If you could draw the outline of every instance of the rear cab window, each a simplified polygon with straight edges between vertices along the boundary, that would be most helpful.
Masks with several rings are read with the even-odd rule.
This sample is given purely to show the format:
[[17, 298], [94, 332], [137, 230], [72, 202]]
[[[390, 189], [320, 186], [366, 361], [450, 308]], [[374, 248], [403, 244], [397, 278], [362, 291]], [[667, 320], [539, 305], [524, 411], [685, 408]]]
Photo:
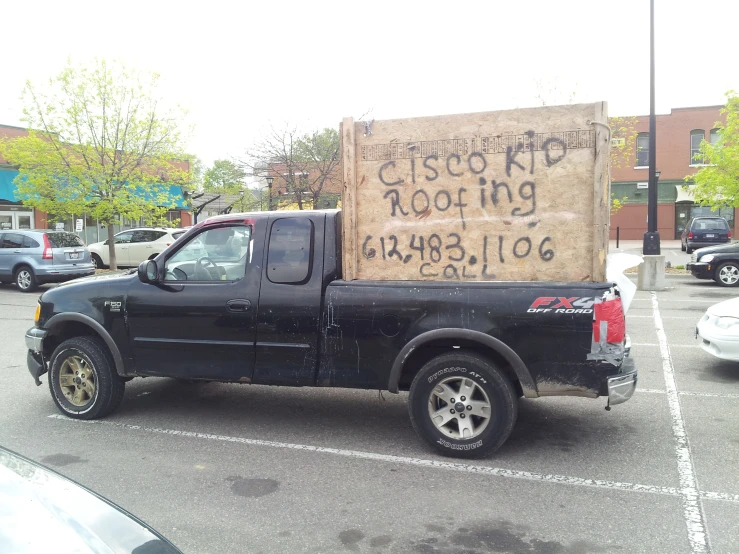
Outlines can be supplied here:
[[66, 232], [55, 232], [53, 233], [47, 233], [46, 235], [53, 249], [54, 248], [63, 248], [80, 247], [84, 246], [84, 243], [78, 235]]
[[270, 233], [267, 263], [267, 276], [270, 281], [277, 284], [304, 284], [310, 279], [313, 254], [314, 226], [310, 219], [288, 218], [276, 219], [272, 225]]

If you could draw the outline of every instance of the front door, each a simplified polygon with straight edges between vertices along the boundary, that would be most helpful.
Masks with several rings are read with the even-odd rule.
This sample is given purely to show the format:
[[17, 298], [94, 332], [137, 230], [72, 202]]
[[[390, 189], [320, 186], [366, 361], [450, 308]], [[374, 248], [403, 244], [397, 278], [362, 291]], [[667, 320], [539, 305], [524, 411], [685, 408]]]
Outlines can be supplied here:
[[[165, 277], [159, 285], [145, 284], [137, 280], [130, 286], [125, 305], [131, 350], [137, 372], [154, 375], [236, 381], [249, 381], [252, 377], [255, 360], [256, 320], [260, 281], [260, 271], [263, 246], [251, 241], [254, 225], [233, 223], [205, 227], [163, 260]], [[258, 221], [257, 226], [266, 224]]]
[[33, 222], [34, 224], [33, 212], [27, 211], [0, 211], [0, 231], [6, 230], [25, 229], [31, 229], [34, 227]]

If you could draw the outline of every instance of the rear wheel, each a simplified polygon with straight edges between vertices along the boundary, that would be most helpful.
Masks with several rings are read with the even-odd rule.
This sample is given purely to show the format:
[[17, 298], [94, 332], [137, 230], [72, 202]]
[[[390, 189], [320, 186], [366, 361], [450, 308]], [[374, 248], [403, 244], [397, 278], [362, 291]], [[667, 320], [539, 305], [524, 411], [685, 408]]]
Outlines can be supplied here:
[[64, 415], [78, 419], [93, 419], [106, 416], [116, 409], [122, 400], [125, 389], [125, 382], [116, 372], [113, 359], [104, 342], [99, 337], [82, 336], [66, 340], [52, 354], [49, 376], [49, 385], [53, 400]]
[[693, 250], [693, 249], [686, 244], [686, 248], [685, 250], [687, 254], [692, 254]]
[[517, 417], [518, 399], [512, 384], [508, 378], [486, 358], [473, 353], [456, 352], [438, 356], [427, 363], [415, 377], [410, 389], [409, 408], [411, 420], [417, 433], [443, 455], [470, 458], [483, 456], [495, 451], [506, 441], [512, 430]]
[[21, 292], [32, 292], [37, 288], [38, 284], [33, 270], [28, 266], [21, 266], [16, 270], [15, 277], [15, 281], [16, 285]]
[[681, 241], [681, 251], [685, 251], [686, 249], [686, 248], [685, 244]]
[[739, 285], [739, 265], [735, 262], [728, 262], [721, 264], [717, 267], [714, 279], [721, 286], [731, 287]]

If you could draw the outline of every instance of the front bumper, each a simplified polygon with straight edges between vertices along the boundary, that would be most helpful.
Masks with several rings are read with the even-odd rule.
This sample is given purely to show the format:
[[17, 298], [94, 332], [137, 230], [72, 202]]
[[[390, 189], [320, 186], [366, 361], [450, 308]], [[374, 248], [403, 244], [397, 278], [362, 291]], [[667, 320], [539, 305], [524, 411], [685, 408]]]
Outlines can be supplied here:
[[702, 279], [713, 279], [714, 275], [714, 267], [709, 263], [695, 262], [691, 262], [686, 265], [686, 269], [691, 272], [693, 276]]
[[624, 403], [632, 397], [635, 391], [637, 383], [637, 371], [633, 358], [625, 357], [621, 369], [621, 373], [607, 378], [608, 406]]
[[37, 386], [41, 385], [40, 376], [47, 372], [46, 362], [43, 356], [43, 340], [48, 332], [44, 330], [34, 327], [26, 331], [25, 340], [28, 349], [27, 358], [27, 367]]
[[720, 359], [735, 361], [739, 361], [739, 337], [723, 334], [719, 328], [704, 316], [697, 324], [695, 334], [700, 341], [699, 346], [708, 353]]

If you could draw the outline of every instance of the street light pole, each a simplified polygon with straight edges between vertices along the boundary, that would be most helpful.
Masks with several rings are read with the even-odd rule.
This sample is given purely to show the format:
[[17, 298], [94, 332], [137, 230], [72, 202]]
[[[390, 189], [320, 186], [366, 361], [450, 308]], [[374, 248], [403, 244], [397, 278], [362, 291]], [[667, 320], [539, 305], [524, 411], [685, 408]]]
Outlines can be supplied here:
[[654, 43], [654, 0], [650, 0], [650, 106], [649, 129], [649, 156], [648, 213], [648, 231], [644, 234], [643, 249], [643, 255], [661, 255], [657, 209], [658, 203], [656, 167], [656, 128], [655, 105], [655, 66]]
[[274, 177], [270, 176], [266, 177], [266, 179], [268, 187], [268, 211], [272, 211], [272, 187], [274, 179]]

